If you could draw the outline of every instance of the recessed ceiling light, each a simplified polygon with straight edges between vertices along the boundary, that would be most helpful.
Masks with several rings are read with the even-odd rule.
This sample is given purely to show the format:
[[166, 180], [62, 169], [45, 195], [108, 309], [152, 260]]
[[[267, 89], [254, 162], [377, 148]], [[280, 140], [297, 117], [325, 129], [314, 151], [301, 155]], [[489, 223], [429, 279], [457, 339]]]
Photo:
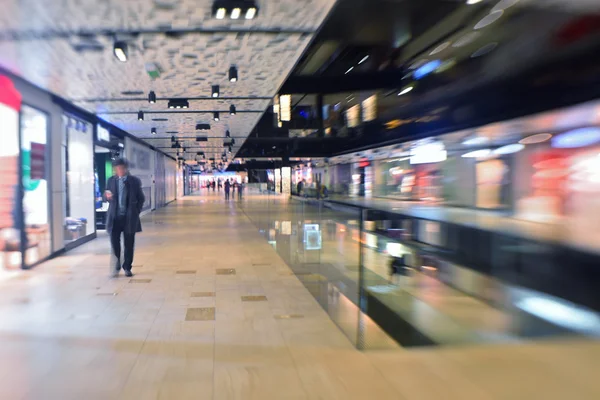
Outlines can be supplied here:
[[504, 12], [503, 10], [500, 10], [492, 12], [478, 22], [474, 27], [475, 31], [486, 27], [498, 20], [503, 14]]
[[552, 138], [553, 135], [549, 133], [539, 133], [541, 134], [536, 134], [526, 137], [519, 141], [519, 143], [526, 145], [541, 143], [547, 141]]
[[235, 20], [239, 18], [241, 14], [241, 9], [236, 7], [231, 11], [231, 15], [230, 18]]
[[222, 8], [218, 8], [216, 13], [215, 15], [216, 19], [220, 19], [220, 20], [225, 18], [227, 12], [225, 8], [221, 7]]
[[434, 55], [444, 50], [448, 47], [450, 46], [451, 42], [449, 41], [442, 43], [433, 49], [430, 53], [430, 55]]
[[410, 92], [411, 92], [414, 88], [413, 84], [402, 89], [398, 94], [398, 96], [401, 96], [406, 94]]
[[499, 44], [495, 42], [493, 43], [489, 43], [475, 51], [471, 56], [471, 58], [476, 58], [487, 54], [494, 50], [498, 45]]
[[478, 150], [466, 153], [461, 156], [464, 158], [483, 158], [488, 156], [492, 153], [490, 149], [480, 149], [482, 150]]
[[113, 48], [114, 54], [118, 60], [122, 62], [126, 62], [127, 60], [127, 44], [123, 41], [117, 41], [116, 43], [115, 41]]
[[457, 40], [456, 40], [452, 46], [453, 47], [458, 48], [463, 47], [471, 43], [476, 40], [479, 36], [480, 34], [477, 32], [470, 32], [462, 36]]
[[255, 17], [257, 13], [257, 8], [255, 7], [252, 7], [248, 8], [245, 15], [245, 19], [249, 20], [255, 18]]
[[450, 69], [455, 66], [457, 62], [455, 58], [451, 58], [442, 62], [441, 65], [433, 72], [436, 74], [442, 73]]
[[510, 144], [496, 149], [492, 152], [496, 155], [503, 155], [512, 154], [520, 151], [524, 149], [526, 147], [522, 144], [516, 143], [518, 144]]
[[463, 141], [462, 144], [466, 146], [475, 146], [484, 144], [488, 142], [490, 138], [483, 136], [475, 136], [470, 138]]
[[229, 81], [232, 82], [237, 82], [238, 78], [238, 72], [236, 67], [235, 66], [231, 66], [229, 70]]
[[369, 56], [370, 55], [367, 55], [363, 57], [358, 63], [359, 65], [363, 63], [368, 60]]
[[491, 11], [492, 12], [504, 10], [511, 7], [520, 1], [518, 0], [500, 0], [494, 7]]
[[553, 137], [552, 140], [552, 147], [559, 148], [575, 148], [588, 146], [600, 142], [600, 128], [592, 127], [582, 128], [571, 130]]

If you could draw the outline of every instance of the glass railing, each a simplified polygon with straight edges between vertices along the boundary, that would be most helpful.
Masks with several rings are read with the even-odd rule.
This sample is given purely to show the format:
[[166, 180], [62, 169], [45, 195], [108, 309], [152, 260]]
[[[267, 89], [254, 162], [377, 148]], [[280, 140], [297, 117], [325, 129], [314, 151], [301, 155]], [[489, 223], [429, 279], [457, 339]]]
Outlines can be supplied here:
[[[583, 297], [590, 290], [574, 274], [580, 274], [595, 262], [593, 256], [562, 247], [555, 243], [538, 242], [498, 231], [486, 230], [453, 221], [429, 220], [395, 211], [366, 207], [350, 202], [279, 196], [270, 193], [242, 204], [243, 210], [331, 318], [359, 349], [378, 349], [399, 346], [453, 345], [480, 343], [514, 342], [547, 336], [600, 335], [600, 318], [594, 306], [594, 297]], [[562, 278], [570, 287], [556, 289], [554, 280]], [[557, 268], [566, 261], [575, 264], [567, 268]]]

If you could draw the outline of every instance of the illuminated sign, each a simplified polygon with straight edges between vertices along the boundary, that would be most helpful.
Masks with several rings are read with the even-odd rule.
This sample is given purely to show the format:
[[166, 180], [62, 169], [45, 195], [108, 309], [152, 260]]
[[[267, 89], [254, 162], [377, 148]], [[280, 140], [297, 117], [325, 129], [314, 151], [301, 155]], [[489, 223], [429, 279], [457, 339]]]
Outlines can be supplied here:
[[319, 224], [304, 224], [304, 242], [306, 250], [320, 250], [322, 246], [322, 241], [320, 228]]
[[97, 125], [97, 140], [100, 141], [110, 142], [110, 132], [105, 128], [99, 125]]
[[436, 140], [429, 140], [425, 139], [416, 143], [411, 150], [410, 155], [410, 164], [418, 164], [435, 163], [445, 161], [447, 158], [447, 152], [443, 143]]

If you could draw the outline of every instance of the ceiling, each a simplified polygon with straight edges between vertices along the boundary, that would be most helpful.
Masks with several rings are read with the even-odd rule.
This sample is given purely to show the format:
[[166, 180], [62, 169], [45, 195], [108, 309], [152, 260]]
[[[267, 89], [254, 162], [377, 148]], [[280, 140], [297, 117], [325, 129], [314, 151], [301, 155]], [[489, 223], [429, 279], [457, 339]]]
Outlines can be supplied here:
[[[193, 147], [218, 157], [223, 150], [223, 139], [228, 129], [236, 139], [234, 153], [248, 135], [334, 5], [335, 0], [258, 0], [259, 14], [254, 20], [216, 20], [211, 15], [212, 0], [46, 0], [3, 0], [0, 20], [0, 66], [40, 87], [60, 96], [159, 148], [170, 148], [172, 134], [179, 137], [209, 136], [207, 142], [183, 141], [182, 146]], [[114, 40], [125, 40], [128, 46], [128, 61], [123, 64], [112, 55]], [[166, 98], [195, 98], [187, 110], [168, 110]], [[156, 63], [161, 69], [160, 77], [152, 80], [146, 72], [146, 63]], [[239, 79], [234, 83], [228, 82], [227, 75], [230, 65], [237, 66]], [[211, 99], [211, 85], [220, 85], [220, 99]], [[156, 104], [148, 104], [147, 97], [150, 90], [154, 90], [159, 100]], [[210, 123], [211, 131], [195, 131], [196, 123]], [[78, 51], [77, 44], [92, 45], [95, 50]], [[137, 121], [137, 113], [140, 109], [146, 113], [144, 121]], [[233, 103], [238, 113], [230, 117], [228, 108]], [[220, 122], [213, 121], [213, 111], [220, 111]], [[151, 135], [151, 127], [157, 128], [158, 135]], [[176, 150], [164, 149], [169, 154], [174, 155]], [[158, 118], [167, 121], [152, 121]]]

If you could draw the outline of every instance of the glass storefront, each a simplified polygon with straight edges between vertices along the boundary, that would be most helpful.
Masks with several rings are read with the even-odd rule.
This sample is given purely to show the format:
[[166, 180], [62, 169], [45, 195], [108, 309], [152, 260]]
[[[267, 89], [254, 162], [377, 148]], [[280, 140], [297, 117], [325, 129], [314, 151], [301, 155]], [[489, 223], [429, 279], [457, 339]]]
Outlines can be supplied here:
[[49, 153], [47, 143], [49, 119], [45, 112], [23, 105], [21, 112], [21, 156], [22, 170], [24, 235], [22, 235], [25, 265], [32, 265], [50, 255], [52, 247], [49, 212], [49, 190], [48, 186], [49, 168]]
[[[336, 158], [331, 160], [336, 169], [343, 165], [352, 165], [352, 177], [345, 180], [351, 184], [350, 195], [368, 197], [369, 167], [373, 168], [373, 196], [405, 201], [407, 207], [414, 205], [453, 206], [495, 211], [517, 219], [542, 223], [560, 223], [567, 219], [571, 228], [591, 232], [600, 222], [595, 211], [600, 207], [600, 153], [600, 101], [586, 104], [523, 118], [516, 121], [506, 121], [471, 130], [452, 133], [433, 138], [400, 144], [341, 158], [347, 164], [336, 164]], [[341, 185], [337, 179], [334, 184]]]
[[64, 231], [64, 244], [68, 244], [95, 233], [96, 185], [94, 170], [94, 133], [92, 124], [69, 115], [63, 115], [63, 171], [66, 177], [65, 182], [65, 195], [64, 208], [65, 212]]
[[21, 193], [19, 185], [20, 170], [19, 165], [19, 112], [21, 105], [21, 96], [7, 77], [0, 75], [0, 125], [2, 129], [0, 136], [0, 265], [3, 269], [20, 268], [22, 264], [21, 241], [21, 227], [22, 223], [21, 212]]

